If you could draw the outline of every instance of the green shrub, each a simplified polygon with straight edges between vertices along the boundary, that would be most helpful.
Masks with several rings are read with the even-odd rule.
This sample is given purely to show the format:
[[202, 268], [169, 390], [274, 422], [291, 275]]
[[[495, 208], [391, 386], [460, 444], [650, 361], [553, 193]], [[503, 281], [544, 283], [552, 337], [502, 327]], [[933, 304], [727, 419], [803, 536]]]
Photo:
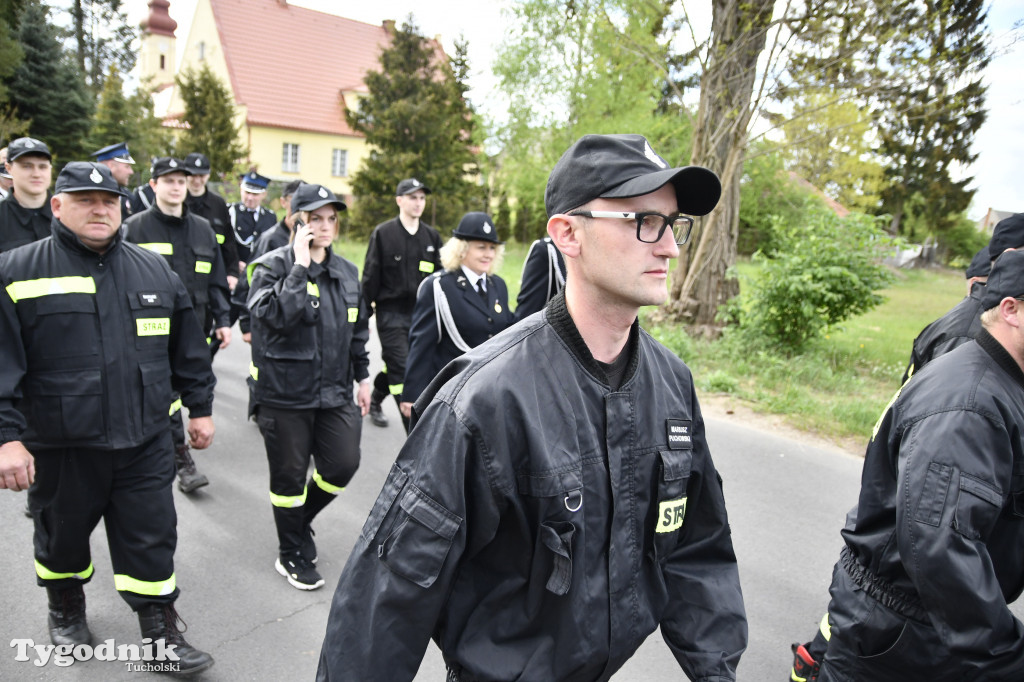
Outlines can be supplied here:
[[799, 351], [829, 328], [846, 319], [874, 308], [884, 299], [876, 292], [892, 282], [892, 275], [880, 261], [881, 254], [892, 242], [871, 217], [858, 213], [840, 219], [829, 210], [810, 207], [799, 224], [776, 219], [773, 230], [777, 246], [773, 253], [755, 252], [754, 259], [762, 264], [761, 274], [748, 284], [748, 291], [725, 310], [726, 315], [739, 322], [740, 332], [748, 343], [789, 354]]

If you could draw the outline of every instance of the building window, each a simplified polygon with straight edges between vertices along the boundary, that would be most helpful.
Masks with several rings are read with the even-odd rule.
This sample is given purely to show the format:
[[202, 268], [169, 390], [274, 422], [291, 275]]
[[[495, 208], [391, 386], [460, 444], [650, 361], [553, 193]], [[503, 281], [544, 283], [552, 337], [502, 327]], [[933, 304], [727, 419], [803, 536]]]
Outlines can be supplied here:
[[287, 172], [296, 173], [300, 172], [300, 163], [299, 144], [285, 143], [283, 145], [282, 168], [282, 172]]
[[198, 61], [205, 61], [205, 42], [201, 40], [198, 44]]
[[332, 156], [332, 176], [337, 177], [347, 177], [347, 150], [338, 149], [334, 149]]
[[160, 70], [165, 70], [166, 68], [166, 59], [165, 55], [160, 55], [160, 67], [159, 65]]

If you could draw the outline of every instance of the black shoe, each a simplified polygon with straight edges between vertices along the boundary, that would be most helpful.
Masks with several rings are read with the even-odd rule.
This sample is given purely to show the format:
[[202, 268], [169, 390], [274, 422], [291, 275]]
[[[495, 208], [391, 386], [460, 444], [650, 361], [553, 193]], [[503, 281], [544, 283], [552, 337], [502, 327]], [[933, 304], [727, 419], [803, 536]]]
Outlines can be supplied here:
[[74, 587], [61, 589], [53, 588], [47, 588], [49, 612], [48, 617], [48, 624], [51, 641], [55, 646], [68, 645], [91, 644], [91, 634], [87, 626], [85, 598], [83, 586], [79, 585]]
[[313, 564], [318, 563], [318, 553], [314, 538], [315, 532], [312, 530], [311, 525], [306, 524], [303, 528], [300, 552], [303, 558]]
[[189, 447], [187, 445], [176, 448], [175, 457], [175, 461], [177, 468], [177, 472], [179, 489], [186, 494], [194, 491], [199, 488], [209, 484], [208, 478], [197, 471], [194, 461], [191, 456]]
[[820, 662], [814, 660], [808, 650], [809, 641], [807, 644], [794, 643], [791, 647], [794, 657], [794, 664], [789, 678], [791, 682], [813, 682], [817, 680], [820, 666]]
[[371, 402], [369, 410], [369, 416], [373, 425], [380, 427], [386, 427], [389, 425], [389, 421], [382, 411], [382, 406], [380, 401], [376, 401], [371, 398]]
[[304, 558], [301, 553], [296, 552], [291, 554], [279, 556], [275, 564], [276, 570], [294, 587], [301, 590], [314, 590], [323, 586], [324, 580], [314, 567], [312, 563]]
[[211, 667], [215, 661], [211, 655], [190, 645], [183, 637], [183, 629], [178, 626], [180, 619], [172, 603], [154, 603], [146, 606], [139, 610], [138, 615], [143, 638], [149, 638], [155, 643], [164, 639], [166, 649], [171, 649], [178, 658], [178, 661], [165, 661], [165, 663], [173, 663], [177, 668], [166, 672], [183, 676], [195, 674]]

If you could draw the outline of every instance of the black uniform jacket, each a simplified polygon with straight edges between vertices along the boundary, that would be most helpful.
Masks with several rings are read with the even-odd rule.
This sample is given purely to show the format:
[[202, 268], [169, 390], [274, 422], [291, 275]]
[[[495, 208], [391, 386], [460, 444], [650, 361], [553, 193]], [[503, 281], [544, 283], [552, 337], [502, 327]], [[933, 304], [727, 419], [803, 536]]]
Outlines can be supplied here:
[[248, 299], [252, 336], [252, 364], [250, 380], [255, 403], [293, 409], [330, 408], [353, 402], [352, 384], [368, 377], [368, 315], [362, 310], [357, 267], [349, 261], [333, 253], [321, 264], [311, 263], [309, 269], [295, 263], [292, 247], [286, 246], [263, 255], [247, 267], [250, 290]]
[[614, 391], [582, 340], [560, 295], [544, 310], [449, 364], [415, 405], [422, 415], [411, 431], [356, 542], [334, 595], [317, 679], [401, 682], [412, 680], [431, 637], [461, 680], [542, 680], [546, 682], [608, 680], [659, 625], [669, 647], [691, 680], [730, 681], [747, 640], [746, 619], [720, 478], [711, 459], [690, 372], [683, 362], [634, 324], [628, 367], [621, 387]]
[[273, 212], [259, 205], [255, 210], [248, 210], [243, 203], [237, 202], [229, 205], [228, 210], [232, 234], [236, 242], [236, 246], [239, 261], [247, 263], [253, 261], [252, 248], [256, 239], [264, 232], [272, 228], [277, 223], [277, 217]]
[[507, 286], [498, 275], [487, 275], [487, 303], [483, 300], [477, 290], [473, 288], [461, 269], [438, 273], [425, 280], [421, 286], [413, 313], [409, 336], [409, 348], [401, 402], [414, 402], [444, 366], [464, 352], [453, 341], [439, 313], [433, 285], [435, 279], [439, 281], [456, 327], [463, 341], [471, 348], [491, 338], [515, 322], [515, 315], [509, 310]]
[[399, 217], [395, 218], [377, 226], [371, 234], [365, 258], [362, 277], [363, 295], [368, 305], [375, 304], [375, 310], [401, 313], [405, 315], [411, 314], [416, 301], [418, 287], [425, 278], [441, 269], [440, 258], [441, 238], [434, 228], [421, 221], [416, 233], [412, 236], [401, 224]]
[[[273, 228], [263, 233], [255, 240], [250, 257], [254, 261], [264, 254], [288, 244], [291, 237], [291, 232], [284, 224], [282, 220]], [[249, 333], [251, 329], [249, 312], [247, 306], [247, 302], [249, 290], [248, 277], [243, 276], [236, 285], [231, 298], [232, 304], [237, 307], [239, 328], [242, 333]]]
[[912, 375], [934, 359], [977, 337], [982, 328], [980, 318], [982, 311], [982, 298], [986, 291], [984, 283], [975, 282], [969, 295], [963, 299], [947, 313], [924, 328], [913, 342], [912, 354], [901, 383], [905, 383]]
[[0, 256], [0, 347], [0, 440], [22, 440], [28, 449], [77, 446], [101, 449], [120, 449], [138, 446], [167, 428], [172, 392], [179, 393], [192, 418], [211, 415], [215, 380], [206, 343], [184, 286], [162, 259], [121, 239], [121, 232], [103, 256], [85, 247], [71, 231], [54, 219], [51, 237]]
[[53, 217], [50, 206], [49, 196], [44, 204], [39, 209], [29, 209], [21, 206], [13, 192], [0, 203], [0, 253], [47, 237], [50, 233], [50, 224]]
[[206, 219], [214, 230], [224, 264], [227, 276], [239, 277], [238, 264], [239, 260], [236, 241], [233, 237], [227, 204], [223, 198], [207, 188], [203, 195], [195, 196], [189, 194], [186, 198], [185, 203], [190, 212]]
[[130, 214], [135, 214], [143, 212], [155, 204], [155, 194], [152, 188], [148, 183], [144, 183], [136, 188], [127, 203]]
[[[879, 608], [856, 636], [865, 656], [887, 652], [894, 658], [893, 680], [1024, 680], [1024, 626], [1007, 607], [1024, 589], [1024, 374], [1012, 358], [984, 329], [978, 338], [935, 360], [912, 377], [883, 416], [866, 451], [859, 504], [850, 514], [843, 534], [850, 556], [848, 570], [860, 574], [865, 592], [890, 603], [888, 609]], [[863, 596], [834, 589], [833, 600], [863, 600]]]
[[211, 313], [216, 327], [230, 327], [230, 311], [229, 294], [224, 265], [213, 230], [205, 219], [191, 213], [186, 205], [182, 207], [182, 217], [166, 215], [155, 204], [145, 211], [132, 215], [123, 227], [127, 240], [164, 256], [172, 270], [179, 276], [189, 292], [201, 325], [205, 325], [207, 309]]
[[564, 288], [566, 272], [564, 258], [554, 245], [551, 238], [547, 237], [533, 242], [525, 260], [521, 277], [521, 284], [515, 312], [516, 319], [521, 320], [540, 310], [558, 293]]

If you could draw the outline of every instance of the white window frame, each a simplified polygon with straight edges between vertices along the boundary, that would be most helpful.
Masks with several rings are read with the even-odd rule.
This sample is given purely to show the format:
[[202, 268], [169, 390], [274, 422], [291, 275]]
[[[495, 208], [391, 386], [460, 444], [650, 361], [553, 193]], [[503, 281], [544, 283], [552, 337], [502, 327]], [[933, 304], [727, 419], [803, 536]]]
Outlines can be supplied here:
[[301, 154], [300, 145], [296, 143], [292, 143], [284, 142], [282, 148], [282, 172], [295, 173], [299, 173], [301, 165]]
[[332, 165], [331, 172], [333, 177], [348, 177], [348, 150], [335, 148], [332, 152]]

